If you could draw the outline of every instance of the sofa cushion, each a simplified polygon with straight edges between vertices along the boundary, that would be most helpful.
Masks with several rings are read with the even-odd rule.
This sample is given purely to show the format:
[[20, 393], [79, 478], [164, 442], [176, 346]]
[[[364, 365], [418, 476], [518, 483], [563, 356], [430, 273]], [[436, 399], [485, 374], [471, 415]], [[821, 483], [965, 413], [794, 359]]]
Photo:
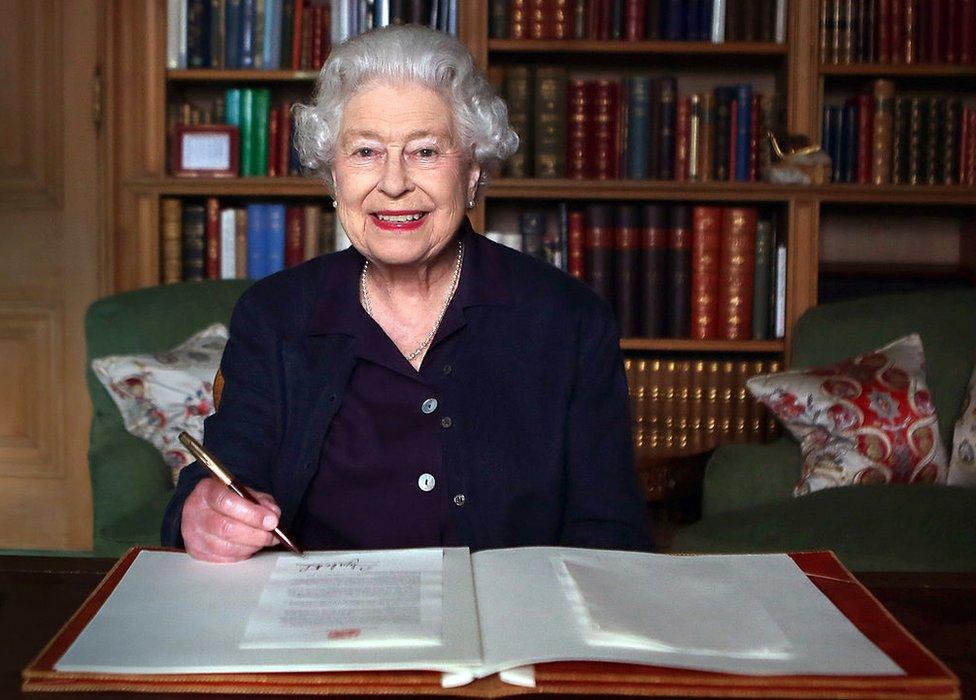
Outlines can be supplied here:
[[181, 468], [194, 460], [178, 439], [179, 432], [185, 431], [202, 440], [204, 418], [213, 413], [213, 381], [229, 333], [223, 324], [214, 324], [195, 334], [173, 349], [155, 354], [115, 355], [92, 360], [92, 369], [108, 391], [118, 408], [127, 431], [153, 444], [171, 470], [174, 484]]
[[953, 443], [948, 476], [948, 483], [963, 486], [976, 486], [976, 366], [973, 371], [967, 386], [967, 392], [954, 431]]
[[920, 337], [913, 333], [874, 351], [827, 366], [756, 377], [747, 382], [748, 389], [774, 413], [801, 443], [803, 468], [793, 494], [799, 496], [823, 489], [865, 483], [945, 483], [947, 471], [946, 455], [939, 434], [937, 417], [925, 379], [923, 349]]

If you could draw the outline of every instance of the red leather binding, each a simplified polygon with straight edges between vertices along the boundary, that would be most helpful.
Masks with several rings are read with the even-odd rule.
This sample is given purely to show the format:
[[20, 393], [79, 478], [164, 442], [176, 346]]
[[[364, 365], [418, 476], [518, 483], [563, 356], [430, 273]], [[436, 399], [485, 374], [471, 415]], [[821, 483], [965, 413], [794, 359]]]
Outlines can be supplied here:
[[958, 678], [914, 639], [842, 565], [832, 552], [802, 552], [789, 555], [824, 595], [868, 637], [907, 673], [903, 676], [754, 676], [637, 665], [588, 662], [562, 662], [535, 665], [537, 687], [533, 690], [503, 684], [495, 675], [460, 688], [442, 689], [438, 672], [371, 672], [207, 674], [183, 675], [106, 674], [54, 671], [53, 666], [107, 598], [141, 549], [130, 549], [62, 629], [23, 672], [24, 691], [105, 691], [296, 694], [342, 694], [447, 695], [490, 698], [532, 693], [715, 697], [842, 698], [891, 698], [954, 699], [960, 697]]

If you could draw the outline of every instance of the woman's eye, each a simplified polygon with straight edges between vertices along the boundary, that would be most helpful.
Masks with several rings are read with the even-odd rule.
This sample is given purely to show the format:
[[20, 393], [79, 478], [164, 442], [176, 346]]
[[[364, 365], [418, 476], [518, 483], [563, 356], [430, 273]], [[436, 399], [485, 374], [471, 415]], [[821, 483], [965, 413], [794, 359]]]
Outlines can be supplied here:
[[366, 158], [372, 157], [375, 153], [375, 149], [368, 147], [362, 147], [355, 150], [355, 155], [359, 157]]
[[420, 158], [427, 159], [434, 158], [437, 154], [436, 149], [432, 148], [422, 148], [417, 150], [417, 154]]

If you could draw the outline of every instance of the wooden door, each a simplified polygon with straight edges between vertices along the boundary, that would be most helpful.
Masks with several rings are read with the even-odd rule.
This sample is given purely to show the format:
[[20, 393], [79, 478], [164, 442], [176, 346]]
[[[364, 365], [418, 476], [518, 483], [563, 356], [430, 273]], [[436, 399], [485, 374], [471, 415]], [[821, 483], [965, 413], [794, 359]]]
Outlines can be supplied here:
[[100, 270], [107, 269], [100, 231], [101, 160], [94, 102], [98, 93], [94, 83], [99, 51], [101, 0], [5, 0], [0, 3], [0, 547], [85, 549], [91, 546], [91, 512], [86, 455], [90, 405], [85, 385], [83, 318], [86, 307], [101, 291]]

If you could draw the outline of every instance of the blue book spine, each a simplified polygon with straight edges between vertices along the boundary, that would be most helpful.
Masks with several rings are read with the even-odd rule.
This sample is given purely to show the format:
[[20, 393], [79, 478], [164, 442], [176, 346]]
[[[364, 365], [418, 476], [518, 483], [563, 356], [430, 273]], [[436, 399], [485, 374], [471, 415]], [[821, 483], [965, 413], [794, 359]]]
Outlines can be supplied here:
[[856, 161], [858, 137], [858, 113], [857, 104], [852, 101], [844, 105], [842, 114], [841, 137], [841, 166], [840, 181], [846, 183], [853, 183], [856, 179]]
[[736, 117], [735, 151], [736, 157], [735, 180], [744, 182], [749, 180], [750, 169], [749, 164], [750, 156], [751, 122], [752, 86], [748, 84], [738, 84], [735, 89], [735, 96], [737, 112]]
[[267, 232], [265, 212], [267, 206], [260, 204], [248, 204], [246, 208], [247, 222], [247, 270], [248, 278], [257, 280], [267, 275]]
[[698, 40], [707, 42], [711, 40], [712, 35], [713, 17], [713, 4], [712, 0], [700, 0], [699, 25], [698, 23], [697, 36]]
[[264, 21], [262, 67], [267, 70], [277, 70], [280, 66], [281, 7], [281, 0], [266, 0]]
[[841, 130], [842, 108], [834, 106], [825, 107], [824, 121], [826, 152], [831, 157], [831, 176], [832, 182], [841, 182], [840, 176], [841, 170], [841, 145], [840, 134]]
[[241, 90], [237, 88], [230, 88], [225, 91], [225, 124], [241, 127]]
[[684, 40], [693, 41], [698, 40], [698, 30], [702, 5], [701, 0], [687, 0], [685, 4]]
[[240, 35], [241, 41], [240, 68], [247, 69], [254, 68], [255, 30], [256, 32], [256, 0], [242, 0]]
[[669, 76], [659, 78], [658, 89], [660, 116], [658, 136], [659, 140], [657, 178], [670, 181], [674, 177], [675, 153], [677, 86], [677, 78]]
[[627, 120], [626, 167], [626, 177], [633, 179], [646, 179], [648, 175], [648, 162], [650, 127], [650, 104], [651, 78], [647, 76], [632, 76], [629, 81]]
[[664, 10], [664, 40], [682, 40], [686, 37], [685, 30], [686, 6], [684, 0], [669, 0]]
[[266, 274], [270, 275], [284, 269], [285, 265], [286, 213], [286, 207], [282, 204], [265, 205], [266, 211], [266, 222], [267, 226], [266, 247], [267, 252], [266, 263]]
[[225, 49], [224, 64], [227, 69], [239, 69], [241, 65], [241, 30], [242, 0], [226, 0], [225, 11]]

